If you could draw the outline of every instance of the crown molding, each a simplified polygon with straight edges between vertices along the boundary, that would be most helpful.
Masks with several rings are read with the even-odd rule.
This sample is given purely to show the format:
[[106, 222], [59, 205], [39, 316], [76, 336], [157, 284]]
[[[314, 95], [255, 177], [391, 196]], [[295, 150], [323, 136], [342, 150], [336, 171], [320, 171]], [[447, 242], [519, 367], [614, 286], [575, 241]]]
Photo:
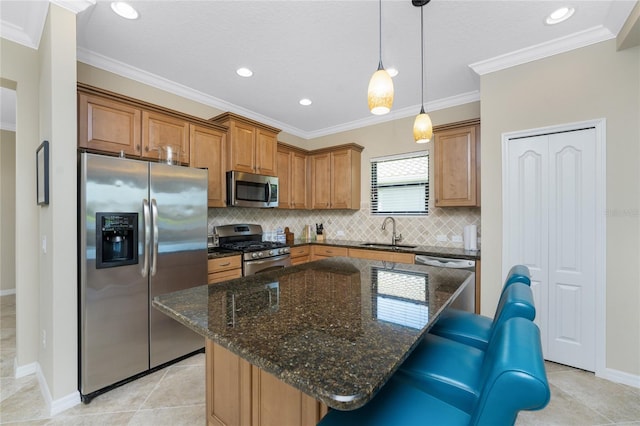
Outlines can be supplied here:
[[[409, 117], [416, 116], [420, 110], [421, 104], [415, 105], [395, 110], [383, 116], [371, 116], [364, 119], [357, 120], [335, 126], [329, 127], [315, 131], [306, 132], [304, 138], [311, 139], [347, 131], [404, 118]], [[473, 91], [433, 101], [425, 104], [426, 111], [429, 112], [457, 106], [473, 102], [480, 101], [480, 91]]]
[[0, 18], [0, 37], [4, 38], [24, 46], [34, 49], [38, 49], [39, 44], [48, 11], [49, 2], [32, 1], [34, 2], [24, 2], [20, 7], [26, 8], [24, 15], [28, 17], [22, 26], [8, 22]]
[[51, 3], [63, 8], [76, 14], [77, 14], [96, 4], [96, 0], [50, 0]]
[[[412, 106], [395, 111], [382, 117], [374, 116], [331, 127], [309, 132], [286, 124], [239, 106], [153, 74], [79, 47], [77, 51], [77, 60], [84, 63], [167, 92], [183, 97], [220, 110], [232, 112], [257, 121], [280, 129], [287, 133], [307, 140], [314, 138], [403, 118], [414, 115], [420, 110], [420, 105]], [[432, 102], [425, 105], [429, 111], [451, 107], [480, 100], [480, 95], [478, 91], [475, 91]]]
[[515, 66], [541, 59], [558, 54], [604, 41], [615, 38], [615, 34], [605, 27], [601, 25], [592, 28], [536, 45], [492, 58], [470, 64], [469, 67], [479, 75], [483, 75]]

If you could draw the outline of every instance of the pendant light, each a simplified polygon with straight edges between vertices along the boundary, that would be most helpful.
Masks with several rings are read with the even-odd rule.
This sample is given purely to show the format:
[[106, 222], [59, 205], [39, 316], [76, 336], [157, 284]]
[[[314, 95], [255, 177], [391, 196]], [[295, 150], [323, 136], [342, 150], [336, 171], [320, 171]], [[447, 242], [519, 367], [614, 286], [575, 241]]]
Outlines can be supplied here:
[[373, 75], [370, 80], [368, 88], [368, 105], [371, 112], [376, 115], [382, 115], [389, 112], [393, 103], [394, 91], [392, 79], [388, 73], [384, 68], [382, 62], [381, 48], [382, 44], [381, 35], [381, 0], [379, 0], [379, 63], [377, 71]]
[[415, 118], [413, 129], [414, 139], [416, 143], [427, 143], [433, 138], [433, 129], [431, 119], [424, 109], [424, 41], [423, 26], [424, 28], [423, 19], [423, 6], [427, 4], [430, 0], [412, 0], [412, 4], [417, 7], [420, 7], [421, 15], [421, 86], [422, 106], [419, 115]]

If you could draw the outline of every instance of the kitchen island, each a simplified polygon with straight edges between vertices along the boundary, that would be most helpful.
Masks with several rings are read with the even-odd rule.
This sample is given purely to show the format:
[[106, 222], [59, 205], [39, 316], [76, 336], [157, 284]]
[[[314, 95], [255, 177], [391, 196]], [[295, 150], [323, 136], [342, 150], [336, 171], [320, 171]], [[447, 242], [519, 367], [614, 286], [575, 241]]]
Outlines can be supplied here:
[[315, 424], [326, 412], [326, 407], [342, 410], [355, 409], [367, 403], [386, 382], [411, 352], [444, 308], [452, 302], [475, 277], [468, 271], [338, 257], [304, 264], [273, 272], [250, 276], [214, 285], [199, 287], [156, 297], [153, 306], [205, 337], [207, 356], [207, 424]]

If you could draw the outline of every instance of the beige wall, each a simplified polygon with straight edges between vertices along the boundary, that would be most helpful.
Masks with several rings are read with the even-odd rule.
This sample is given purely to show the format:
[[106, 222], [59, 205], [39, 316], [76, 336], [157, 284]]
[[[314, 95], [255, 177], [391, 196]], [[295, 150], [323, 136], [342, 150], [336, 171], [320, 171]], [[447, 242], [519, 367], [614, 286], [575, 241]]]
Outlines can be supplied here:
[[74, 13], [55, 5], [51, 4], [39, 47], [40, 65], [40, 140], [48, 140], [50, 144], [50, 196], [49, 205], [40, 208], [40, 240], [46, 236], [47, 242], [47, 253], [40, 252], [40, 331], [46, 332], [47, 344], [40, 346], [39, 362], [53, 401], [77, 392], [77, 245], [75, 235], [77, 227], [77, 162], [76, 49], [76, 17]]
[[39, 84], [38, 80], [39, 68], [38, 52], [4, 39], [0, 39], [0, 77], [15, 84], [17, 97], [16, 104], [16, 151], [15, 155], [16, 175], [15, 226], [17, 238], [15, 244], [16, 272], [16, 363], [19, 368], [28, 366], [37, 361], [38, 353], [39, 299], [39, 288], [38, 281], [39, 259], [38, 228], [38, 208], [36, 204], [36, 188], [35, 151], [39, 144]]
[[607, 199], [606, 226], [606, 367], [634, 375], [640, 374], [640, 279], [639, 251], [640, 205], [639, 183], [640, 129], [638, 124], [640, 115], [640, 51], [638, 47], [616, 52], [615, 39], [483, 76], [481, 80], [482, 162], [482, 281], [483, 285], [482, 304], [484, 314], [491, 314], [500, 291], [502, 242], [501, 133], [601, 118], [606, 118], [606, 195]]
[[16, 170], [15, 164], [16, 142], [16, 135], [15, 131], [0, 130], [0, 294], [9, 291], [15, 291], [15, 220], [16, 180], [15, 176]]

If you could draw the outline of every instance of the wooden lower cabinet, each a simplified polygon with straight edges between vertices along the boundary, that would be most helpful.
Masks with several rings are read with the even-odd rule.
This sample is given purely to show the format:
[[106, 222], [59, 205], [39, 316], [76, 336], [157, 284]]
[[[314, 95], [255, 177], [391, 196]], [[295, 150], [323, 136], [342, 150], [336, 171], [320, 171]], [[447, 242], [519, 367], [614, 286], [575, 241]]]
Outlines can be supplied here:
[[354, 249], [350, 248], [348, 253], [350, 258], [357, 258], [373, 260], [378, 260], [399, 263], [414, 264], [415, 254], [409, 253], [402, 253], [390, 251], [371, 250], [361, 249]]
[[213, 284], [233, 279], [242, 277], [242, 258], [240, 254], [235, 256], [229, 256], [220, 258], [208, 259], [208, 284]]
[[207, 424], [219, 426], [270, 426], [293, 425], [316, 425], [327, 412], [327, 407], [306, 394], [284, 383], [272, 375], [251, 364], [207, 338], [206, 345], [206, 398]]
[[311, 246], [311, 260], [317, 260], [326, 258], [331, 257], [340, 256], [347, 257], [349, 251], [347, 247], [334, 246], [316, 245]]
[[310, 246], [307, 245], [303, 246], [291, 247], [290, 252], [292, 266], [300, 264], [309, 262], [311, 259], [311, 253]]

